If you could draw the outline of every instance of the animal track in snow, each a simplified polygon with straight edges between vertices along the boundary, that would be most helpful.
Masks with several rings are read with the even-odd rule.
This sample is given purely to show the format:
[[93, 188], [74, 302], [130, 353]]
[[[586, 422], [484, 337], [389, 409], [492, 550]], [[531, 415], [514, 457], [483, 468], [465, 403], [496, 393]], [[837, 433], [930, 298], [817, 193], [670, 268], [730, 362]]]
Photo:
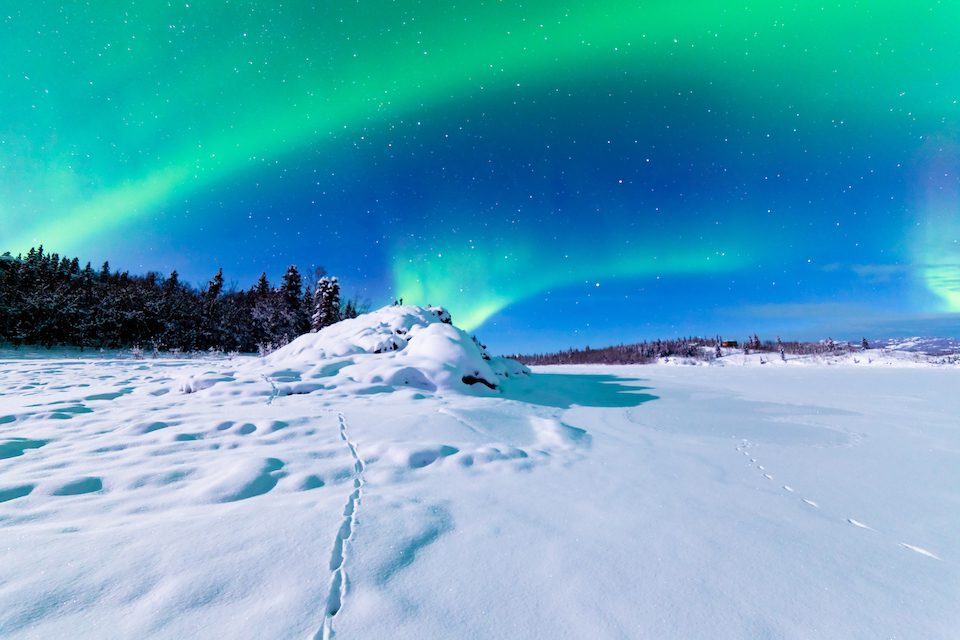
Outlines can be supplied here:
[[[930, 558], [938, 560], [943, 560], [932, 552], [921, 547], [902, 542], [898, 542], [898, 546]], [[845, 518], [846, 523], [857, 528], [879, 533], [877, 530], [861, 521], [853, 518]], [[747, 456], [751, 455], [749, 450], [751, 446], [750, 442], [744, 440], [735, 449]], [[816, 502], [807, 498], [800, 496], [801, 501], [805, 504], [816, 509], [821, 509], [820, 505]], [[785, 491], [792, 494], [796, 494], [795, 490], [791, 485], [784, 484], [781, 488]], [[761, 471], [765, 470], [764, 466], [757, 463], [757, 458], [751, 458], [750, 462], [756, 464], [756, 468]], [[774, 479], [770, 473], [763, 473], [763, 477], [770, 480]]]
[[872, 531], [876, 531], [873, 528], [857, 520], [852, 518], [848, 518], [847, 521], [850, 524], [856, 527]]
[[937, 560], [942, 560], [938, 556], [927, 550], [916, 546], [901, 542], [900, 546], [914, 552]]
[[[773, 475], [767, 472], [765, 466], [758, 463], [758, 458], [751, 457], [750, 462], [755, 465], [757, 470], [761, 471], [764, 478], [768, 480], [774, 480]], [[735, 448], [745, 456], [751, 456], [750, 448], [754, 445], [746, 440], [742, 440], [740, 444]], [[808, 505], [819, 509], [819, 505], [814, 501], [801, 497], [801, 500]], [[796, 493], [793, 487], [785, 484], [781, 486], [783, 490], [789, 493]]]
[[349, 495], [343, 511], [343, 519], [335, 538], [329, 566], [332, 573], [330, 589], [325, 608], [323, 624], [314, 636], [315, 640], [328, 640], [334, 636], [333, 620], [342, 609], [347, 591], [347, 583], [346, 562], [348, 558], [347, 547], [349, 540], [353, 537], [357, 524], [357, 518], [363, 495], [365, 465], [358, 453], [356, 445], [349, 437], [347, 423], [344, 416], [341, 412], [338, 417], [340, 437], [347, 446], [354, 461], [353, 490]]
[[279, 393], [279, 389], [273, 380], [268, 377], [269, 376], [264, 375], [263, 378], [271, 387], [271, 393], [268, 398], [266, 404], [270, 406], [277, 397], [278, 397]]

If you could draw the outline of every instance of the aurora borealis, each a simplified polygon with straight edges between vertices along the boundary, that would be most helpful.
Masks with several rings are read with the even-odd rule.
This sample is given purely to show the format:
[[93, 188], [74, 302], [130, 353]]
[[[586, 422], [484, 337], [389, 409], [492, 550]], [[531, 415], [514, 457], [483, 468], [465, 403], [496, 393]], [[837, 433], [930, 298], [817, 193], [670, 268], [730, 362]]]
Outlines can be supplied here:
[[276, 278], [288, 263], [322, 263], [376, 304], [397, 298], [450, 306], [458, 323], [490, 333], [527, 334], [553, 346], [638, 338], [652, 333], [771, 330], [779, 332], [858, 331], [865, 315], [952, 328], [960, 308], [960, 80], [960, 4], [945, 2], [740, 3], [706, 2], [330, 2], [145, 2], [53, 3], [40, 1], [0, 11], [0, 250], [22, 251], [34, 243], [138, 271], [175, 269], [199, 283], [221, 266], [245, 286], [263, 269]]

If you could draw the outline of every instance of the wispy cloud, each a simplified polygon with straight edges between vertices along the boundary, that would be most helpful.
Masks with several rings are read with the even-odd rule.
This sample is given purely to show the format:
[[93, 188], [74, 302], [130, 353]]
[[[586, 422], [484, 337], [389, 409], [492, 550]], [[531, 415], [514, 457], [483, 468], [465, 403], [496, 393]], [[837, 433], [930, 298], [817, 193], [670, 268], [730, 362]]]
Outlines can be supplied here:
[[888, 282], [899, 276], [909, 275], [916, 267], [906, 264], [854, 264], [849, 267], [854, 273], [860, 277], [875, 283]]
[[761, 319], [780, 319], [785, 320], [819, 318], [845, 318], [869, 314], [874, 311], [865, 305], [856, 303], [825, 302], [827, 303], [775, 303], [741, 306], [727, 310], [732, 316], [746, 316]]
[[821, 265], [820, 270], [827, 273], [835, 273], [847, 271], [853, 273], [859, 277], [873, 283], [882, 283], [889, 282], [900, 276], [906, 276], [919, 270], [924, 265], [897, 263], [880, 263], [850, 264], [834, 262]]

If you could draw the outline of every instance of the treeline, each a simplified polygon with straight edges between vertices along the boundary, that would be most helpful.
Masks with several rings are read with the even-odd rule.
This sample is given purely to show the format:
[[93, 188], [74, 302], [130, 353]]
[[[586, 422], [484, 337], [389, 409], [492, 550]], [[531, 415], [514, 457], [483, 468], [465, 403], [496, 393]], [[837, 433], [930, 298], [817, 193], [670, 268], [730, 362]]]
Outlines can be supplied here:
[[527, 365], [580, 364], [643, 364], [653, 362], [660, 358], [676, 356], [690, 358], [699, 358], [704, 352], [703, 346], [713, 347], [716, 341], [691, 337], [671, 340], [660, 340], [592, 349], [588, 346], [583, 349], [570, 349], [552, 353], [509, 356]]
[[782, 341], [779, 337], [774, 341], [763, 341], [755, 334], [744, 341], [724, 340], [720, 337], [710, 338], [691, 337], [651, 341], [593, 349], [588, 347], [541, 354], [521, 354], [509, 356], [527, 365], [586, 364], [642, 364], [651, 363], [663, 358], [677, 357], [702, 361], [707, 361], [737, 353], [769, 353], [784, 360], [787, 354], [798, 355], [837, 354], [868, 349], [869, 345], [865, 338], [858, 347], [844, 342], [837, 342], [831, 339], [815, 342]]
[[180, 281], [176, 270], [167, 276], [152, 272], [140, 276], [113, 270], [106, 261], [97, 272], [88, 263], [82, 268], [78, 259], [45, 252], [42, 247], [32, 249], [24, 256], [0, 255], [0, 344], [53, 346], [67, 345], [88, 348], [138, 348], [154, 350], [267, 352], [299, 336], [360, 312], [356, 300], [342, 301], [337, 278], [320, 277], [316, 291], [305, 285], [297, 266], [289, 266], [278, 287], [272, 286], [264, 273], [250, 290], [225, 289], [222, 269], [201, 289]]

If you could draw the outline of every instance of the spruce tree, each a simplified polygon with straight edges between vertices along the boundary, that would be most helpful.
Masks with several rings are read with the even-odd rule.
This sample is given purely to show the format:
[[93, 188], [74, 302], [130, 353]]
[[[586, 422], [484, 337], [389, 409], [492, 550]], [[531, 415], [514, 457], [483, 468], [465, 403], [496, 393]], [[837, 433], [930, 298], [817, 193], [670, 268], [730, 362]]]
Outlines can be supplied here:
[[215, 348], [224, 349], [223, 317], [223, 303], [221, 296], [223, 291], [224, 281], [222, 267], [209, 282], [203, 296], [201, 313], [200, 348], [211, 349]]
[[208, 298], [214, 299], [219, 298], [223, 290], [224, 282], [222, 266], [210, 281], [209, 281], [206, 293]]
[[287, 341], [305, 333], [309, 330], [309, 317], [302, 304], [302, 279], [298, 269], [295, 265], [290, 265], [284, 275], [280, 289], [280, 306], [282, 331]]
[[340, 321], [340, 289], [338, 279], [334, 277], [323, 277], [318, 282], [315, 298], [314, 311], [311, 321], [311, 329], [315, 332]]
[[265, 273], [262, 273], [257, 283], [250, 293], [253, 346], [262, 353], [269, 352], [277, 341], [275, 297]]
[[302, 291], [302, 279], [296, 265], [290, 265], [287, 269], [282, 279], [280, 290], [284, 300], [291, 309], [297, 307], [299, 302]]

